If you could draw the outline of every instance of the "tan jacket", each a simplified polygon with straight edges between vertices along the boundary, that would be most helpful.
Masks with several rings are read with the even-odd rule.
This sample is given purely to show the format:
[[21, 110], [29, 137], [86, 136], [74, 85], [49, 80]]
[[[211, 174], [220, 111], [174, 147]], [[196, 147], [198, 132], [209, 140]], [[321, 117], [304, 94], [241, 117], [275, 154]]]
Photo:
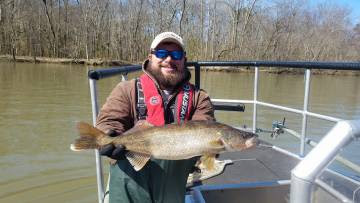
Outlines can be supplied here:
[[[135, 79], [129, 81], [121, 82], [113, 89], [111, 93], [108, 97], [99, 114], [97, 120], [97, 127], [105, 132], [111, 129], [115, 130], [119, 134], [121, 134], [134, 126], [137, 121], [136, 108], [136, 96]], [[197, 89], [195, 92], [192, 103], [193, 107], [193, 112], [191, 112], [191, 120], [215, 120], [213, 106], [208, 95], [205, 91], [201, 89]], [[168, 106], [163, 108], [168, 108], [175, 100], [178, 90], [170, 96], [169, 101], [170, 101]], [[145, 61], [143, 65], [143, 72], [148, 75], [154, 80], [157, 87], [158, 87], [157, 83], [146, 70], [147, 62], [149, 61]]]

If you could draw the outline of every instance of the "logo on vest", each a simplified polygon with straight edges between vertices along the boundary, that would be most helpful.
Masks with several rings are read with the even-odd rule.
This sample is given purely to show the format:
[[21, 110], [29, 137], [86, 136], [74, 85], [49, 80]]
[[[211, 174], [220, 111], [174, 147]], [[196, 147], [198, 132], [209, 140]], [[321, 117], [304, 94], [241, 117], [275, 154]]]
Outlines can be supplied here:
[[183, 86], [184, 91], [189, 91], [190, 89], [190, 85], [186, 84]]
[[151, 100], [149, 101], [151, 105], [158, 105], [160, 101], [159, 97], [157, 96], [153, 96], [149, 99]]

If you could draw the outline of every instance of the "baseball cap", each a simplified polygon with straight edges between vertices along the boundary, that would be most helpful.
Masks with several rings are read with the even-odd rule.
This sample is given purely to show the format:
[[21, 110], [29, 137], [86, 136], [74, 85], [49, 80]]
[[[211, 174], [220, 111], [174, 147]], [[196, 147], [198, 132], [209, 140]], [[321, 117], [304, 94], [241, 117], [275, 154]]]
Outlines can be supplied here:
[[178, 45], [184, 50], [185, 50], [185, 46], [182, 38], [178, 35], [172, 32], [165, 32], [161, 33], [156, 36], [151, 44], [150, 49], [152, 50], [156, 48], [160, 43], [169, 42], [170, 42], [174, 43]]

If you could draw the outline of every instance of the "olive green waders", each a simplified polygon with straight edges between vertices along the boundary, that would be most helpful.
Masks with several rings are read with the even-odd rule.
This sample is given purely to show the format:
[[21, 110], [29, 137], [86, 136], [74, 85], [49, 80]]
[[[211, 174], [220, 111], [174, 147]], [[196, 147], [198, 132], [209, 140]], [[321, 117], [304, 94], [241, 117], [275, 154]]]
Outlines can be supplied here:
[[153, 159], [146, 164], [141, 170], [136, 172], [127, 160], [119, 160], [116, 165], [110, 165], [109, 201], [111, 203], [183, 203], [185, 199], [186, 186], [187, 178], [196, 161], [196, 157], [188, 160], [159, 160]]

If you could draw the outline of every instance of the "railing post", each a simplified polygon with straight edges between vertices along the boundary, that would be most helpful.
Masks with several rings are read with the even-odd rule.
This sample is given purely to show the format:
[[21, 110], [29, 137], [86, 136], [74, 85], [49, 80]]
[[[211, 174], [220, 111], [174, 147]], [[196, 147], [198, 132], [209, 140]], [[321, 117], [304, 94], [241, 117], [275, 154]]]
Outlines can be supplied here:
[[307, 127], [307, 117], [308, 105], [310, 90], [310, 78], [311, 74], [310, 73], [310, 69], [306, 69], [305, 76], [305, 85], [304, 96], [303, 113], [302, 125], [301, 136], [300, 151], [300, 155], [302, 158], [305, 154], [306, 135]]
[[[103, 173], [102, 162], [101, 157], [98, 150], [96, 149], [95, 149], [96, 169], [97, 178], [98, 194], [98, 202], [101, 203], [103, 202], [104, 194], [104, 186]], [[98, 113], [97, 92], [96, 83], [96, 80], [92, 79], [89, 79], [90, 89], [91, 98], [92, 106], [92, 114], [93, 124], [95, 127], [96, 123], [96, 120]]]
[[254, 93], [253, 108], [253, 132], [256, 133], [256, 131], [257, 125], [256, 127], [257, 119], [257, 105], [258, 89], [258, 69], [259, 69], [256, 65], [255, 67], [254, 84], [254, 91], [253, 95]]
[[195, 87], [198, 89], [200, 89], [200, 67], [199, 63], [195, 63], [194, 68], [195, 66]]

